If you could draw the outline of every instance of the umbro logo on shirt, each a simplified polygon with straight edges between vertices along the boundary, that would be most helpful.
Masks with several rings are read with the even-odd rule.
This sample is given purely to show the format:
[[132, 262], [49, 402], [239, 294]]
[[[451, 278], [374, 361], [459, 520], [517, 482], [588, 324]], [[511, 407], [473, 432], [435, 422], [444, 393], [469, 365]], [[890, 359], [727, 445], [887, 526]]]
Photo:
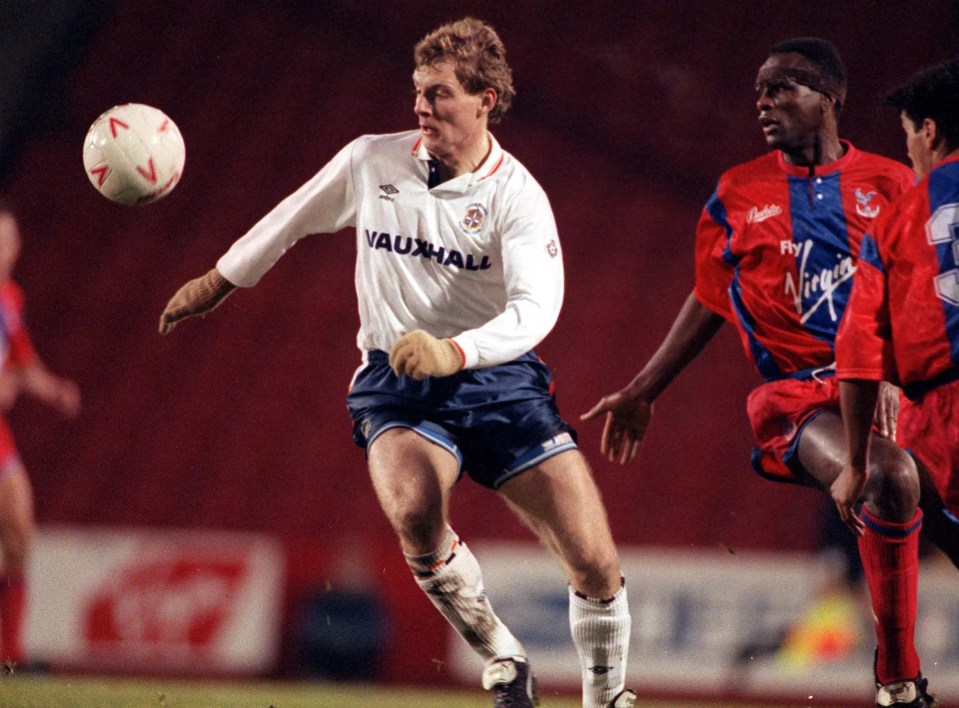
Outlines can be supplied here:
[[384, 185], [380, 185], [379, 188], [385, 194], [380, 194], [379, 197], [380, 199], [388, 201], [394, 201], [393, 196], [399, 193], [399, 189], [391, 184], [386, 184]]

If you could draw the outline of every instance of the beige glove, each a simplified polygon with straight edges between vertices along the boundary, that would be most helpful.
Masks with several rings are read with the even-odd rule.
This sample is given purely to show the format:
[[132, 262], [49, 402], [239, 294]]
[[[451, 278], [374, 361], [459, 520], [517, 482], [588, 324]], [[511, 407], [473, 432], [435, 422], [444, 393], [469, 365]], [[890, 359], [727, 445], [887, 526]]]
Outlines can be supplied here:
[[428, 376], [448, 376], [461, 370], [465, 363], [461, 350], [450, 338], [438, 339], [423, 330], [416, 330], [403, 336], [393, 345], [389, 357], [390, 366], [397, 376], [407, 375], [417, 380], [422, 380]]
[[209, 312], [219, 305], [236, 287], [226, 279], [214, 268], [203, 276], [189, 281], [178, 290], [170, 300], [160, 318], [159, 330], [161, 334], [168, 334], [180, 320]]

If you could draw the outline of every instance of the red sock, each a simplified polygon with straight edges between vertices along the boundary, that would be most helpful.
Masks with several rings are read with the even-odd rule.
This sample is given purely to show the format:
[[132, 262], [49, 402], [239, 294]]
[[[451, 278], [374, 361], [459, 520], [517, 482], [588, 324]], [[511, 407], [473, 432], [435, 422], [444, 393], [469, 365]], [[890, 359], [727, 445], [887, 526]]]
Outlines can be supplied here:
[[859, 550], [871, 596], [876, 623], [878, 646], [876, 670], [877, 678], [881, 684], [914, 679], [920, 672], [920, 660], [914, 644], [914, 634], [916, 621], [919, 565], [918, 556], [919, 533], [922, 525], [922, 512], [918, 508], [912, 520], [905, 523], [894, 523], [877, 518], [864, 507], [861, 515], [865, 525], [864, 535], [859, 539]]
[[0, 649], [0, 661], [11, 661], [23, 664], [24, 658], [24, 653], [21, 640], [21, 631], [25, 606], [25, 579], [22, 572], [8, 572], [0, 575], [0, 638], [2, 642]]

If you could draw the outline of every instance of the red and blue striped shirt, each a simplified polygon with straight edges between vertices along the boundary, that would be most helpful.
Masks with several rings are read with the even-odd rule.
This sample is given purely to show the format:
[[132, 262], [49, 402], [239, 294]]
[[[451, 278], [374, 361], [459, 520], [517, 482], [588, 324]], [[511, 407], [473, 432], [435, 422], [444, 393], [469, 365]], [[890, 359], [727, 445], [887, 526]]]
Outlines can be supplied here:
[[959, 378], [959, 157], [952, 157], [937, 164], [923, 180], [896, 202], [863, 240], [861, 259], [847, 313], [837, 340], [837, 376], [846, 379], [890, 380], [901, 385], [910, 398], [936, 385]]
[[844, 140], [845, 155], [831, 164], [811, 168], [788, 165], [778, 150], [724, 172], [703, 211], [697, 227], [696, 258], [696, 296], [701, 303], [736, 325], [745, 351], [766, 381], [803, 376], [833, 365], [835, 336], [847, 304], [863, 234], [892, 201], [912, 185], [912, 171], [902, 163], [859, 150]]

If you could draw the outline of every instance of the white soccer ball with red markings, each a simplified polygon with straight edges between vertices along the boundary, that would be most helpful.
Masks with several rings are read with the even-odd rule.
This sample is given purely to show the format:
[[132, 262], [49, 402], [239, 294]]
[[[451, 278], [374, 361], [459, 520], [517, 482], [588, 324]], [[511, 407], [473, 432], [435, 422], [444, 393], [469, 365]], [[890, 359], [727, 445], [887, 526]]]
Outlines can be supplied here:
[[127, 205], [147, 204], [158, 200], [170, 193], [182, 175], [185, 162], [185, 145], [177, 125], [161, 110], [145, 104], [131, 103], [113, 107], [98, 117], [91, 126], [84, 141], [83, 160], [88, 178], [98, 191], [112, 201]]

